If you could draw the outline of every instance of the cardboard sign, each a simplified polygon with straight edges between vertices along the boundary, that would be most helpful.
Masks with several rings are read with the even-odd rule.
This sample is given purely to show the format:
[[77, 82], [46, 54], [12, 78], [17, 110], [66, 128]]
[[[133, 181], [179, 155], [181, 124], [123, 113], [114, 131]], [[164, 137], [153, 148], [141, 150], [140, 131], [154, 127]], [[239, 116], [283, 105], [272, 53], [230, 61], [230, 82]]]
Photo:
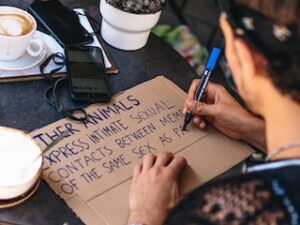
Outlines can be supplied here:
[[187, 95], [173, 83], [161, 76], [137, 86], [114, 97], [109, 104], [93, 104], [86, 109], [90, 118], [84, 122], [75, 122], [68, 119], [63, 119], [31, 133], [44, 149], [49, 144], [65, 129], [71, 133], [44, 155], [43, 177], [50, 186], [74, 211], [86, 224], [108, 225], [121, 225], [126, 224], [128, 209], [128, 194], [132, 176], [132, 169], [149, 151], [156, 154], [162, 151], [169, 151], [184, 156], [187, 160], [189, 165], [185, 168], [181, 176], [181, 186], [184, 192], [188, 191], [229, 169], [252, 153], [252, 149], [246, 145], [226, 137], [211, 127], [203, 132], [191, 124], [185, 132], [180, 131], [184, 120], [182, 112], [183, 102]]

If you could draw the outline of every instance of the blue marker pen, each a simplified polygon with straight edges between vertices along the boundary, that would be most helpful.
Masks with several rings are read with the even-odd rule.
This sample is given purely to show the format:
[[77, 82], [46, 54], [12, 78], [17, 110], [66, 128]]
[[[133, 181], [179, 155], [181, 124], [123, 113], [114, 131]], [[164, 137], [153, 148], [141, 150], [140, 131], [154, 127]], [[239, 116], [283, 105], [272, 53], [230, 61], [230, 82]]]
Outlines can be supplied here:
[[[212, 71], [213, 71], [218, 60], [221, 50], [218, 48], [213, 48], [206, 65], [205, 68], [205, 70], [201, 78], [201, 82], [200, 82], [198, 87], [195, 93], [195, 97], [194, 98], [195, 100], [200, 101], [207, 85], [208, 81]], [[188, 125], [192, 119], [193, 118], [193, 114], [191, 112], [187, 112], [186, 117], [185, 115], [184, 126], [183, 124], [182, 130], [186, 130], [186, 129]]]

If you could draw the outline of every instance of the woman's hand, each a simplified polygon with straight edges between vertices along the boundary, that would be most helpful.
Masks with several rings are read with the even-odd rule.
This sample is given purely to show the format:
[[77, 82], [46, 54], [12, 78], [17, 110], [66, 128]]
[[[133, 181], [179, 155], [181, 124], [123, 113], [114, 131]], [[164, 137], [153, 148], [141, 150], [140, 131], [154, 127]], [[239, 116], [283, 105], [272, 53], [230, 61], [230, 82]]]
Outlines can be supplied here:
[[209, 82], [201, 102], [195, 101], [194, 96], [195, 92], [200, 80], [194, 80], [189, 90], [187, 99], [185, 100], [183, 112], [190, 111], [194, 113], [193, 123], [201, 129], [205, 129], [206, 125], [206, 121], [210, 122], [212, 125], [226, 135], [232, 138], [245, 141], [264, 151], [265, 147], [265, 124], [263, 120], [254, 116], [242, 107], [226, 90], [223, 86]]
[[186, 164], [186, 160], [179, 156], [175, 156], [171, 153], [167, 152], [162, 152], [157, 156], [150, 154], [144, 156], [143, 163], [135, 166], [133, 176], [132, 184], [130, 189], [129, 204], [130, 211], [129, 218], [129, 223], [141, 223], [149, 225], [161, 225], [167, 216], [169, 210], [175, 206], [180, 198], [180, 194], [178, 184], [178, 176]]

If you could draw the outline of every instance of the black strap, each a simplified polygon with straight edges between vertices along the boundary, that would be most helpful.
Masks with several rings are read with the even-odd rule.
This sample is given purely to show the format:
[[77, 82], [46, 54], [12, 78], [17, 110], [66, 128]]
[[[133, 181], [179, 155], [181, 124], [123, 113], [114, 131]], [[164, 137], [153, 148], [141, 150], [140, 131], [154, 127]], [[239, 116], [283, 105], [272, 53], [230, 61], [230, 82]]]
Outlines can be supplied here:
[[[45, 77], [46, 80], [52, 83], [46, 90], [44, 96], [44, 100], [49, 104], [52, 106], [63, 116], [76, 121], [82, 121], [86, 120], [88, 117], [88, 115], [84, 108], [79, 107], [71, 109], [66, 109], [61, 102], [58, 95], [57, 94], [59, 85], [68, 79], [65, 77], [59, 78], [57, 79], [53, 78], [53, 75], [64, 67], [65, 63], [65, 58], [63, 54], [61, 53], [56, 53], [51, 55], [41, 64], [40, 69], [41, 75]], [[44, 74], [44, 70], [51, 60], [59, 67], [52, 69], [49, 74]], [[79, 112], [79, 116], [73, 114], [76, 112]]]
[[[45, 77], [46, 80], [52, 83], [50, 87], [46, 90], [44, 95], [44, 99], [47, 103], [51, 105], [63, 116], [71, 119], [77, 121], [83, 121], [87, 119], [88, 118], [88, 114], [87, 113], [84, 109], [80, 107], [71, 109], [66, 109], [61, 102], [57, 94], [58, 89], [59, 85], [65, 81], [67, 77], [57, 79], [52, 76], [59, 71], [64, 67], [66, 63], [65, 61], [65, 57], [61, 52], [50, 55], [40, 66], [40, 71], [41, 75]], [[93, 21], [98, 25], [98, 27], [96, 31], [92, 33], [89, 34], [93, 36], [96, 35], [100, 33], [100, 23], [94, 18], [88, 15], [78, 12], [75, 11], [75, 14], [77, 14], [77, 16], [84, 16]], [[51, 61], [52, 60], [58, 67], [50, 71], [50, 73], [46, 74], [45, 75], [44, 70]], [[82, 115], [79, 116], [75, 115], [74, 115], [75, 111]]]
[[95, 18], [88, 15], [89, 14], [84, 14], [80, 12], [75, 11], [75, 12], [78, 16], [82, 16], [86, 17], [90, 20], [94, 22], [94, 24], [97, 24], [97, 28], [95, 32], [88, 33], [92, 36], [94, 36], [100, 34], [101, 29], [100, 22], [96, 19]]
[[[59, 52], [51, 55], [40, 65], [40, 71], [41, 75], [45, 77], [46, 80], [51, 81], [55, 81], [55, 79], [51, 76], [54, 74], [59, 71], [64, 67], [65, 63], [65, 58], [63, 54]], [[44, 70], [48, 64], [49, 64], [52, 59], [57, 66], [58, 64], [58, 67], [54, 69], [48, 74], [44, 74]]]

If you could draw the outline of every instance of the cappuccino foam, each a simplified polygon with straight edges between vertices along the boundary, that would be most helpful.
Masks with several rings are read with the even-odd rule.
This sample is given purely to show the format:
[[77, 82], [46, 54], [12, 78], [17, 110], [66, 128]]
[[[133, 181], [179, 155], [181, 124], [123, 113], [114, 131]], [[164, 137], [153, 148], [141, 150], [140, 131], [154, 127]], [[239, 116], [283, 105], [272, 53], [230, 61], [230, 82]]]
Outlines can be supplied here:
[[0, 35], [11, 36], [21, 36], [30, 33], [33, 28], [34, 24], [32, 20], [22, 15], [16, 14], [0, 14]]

